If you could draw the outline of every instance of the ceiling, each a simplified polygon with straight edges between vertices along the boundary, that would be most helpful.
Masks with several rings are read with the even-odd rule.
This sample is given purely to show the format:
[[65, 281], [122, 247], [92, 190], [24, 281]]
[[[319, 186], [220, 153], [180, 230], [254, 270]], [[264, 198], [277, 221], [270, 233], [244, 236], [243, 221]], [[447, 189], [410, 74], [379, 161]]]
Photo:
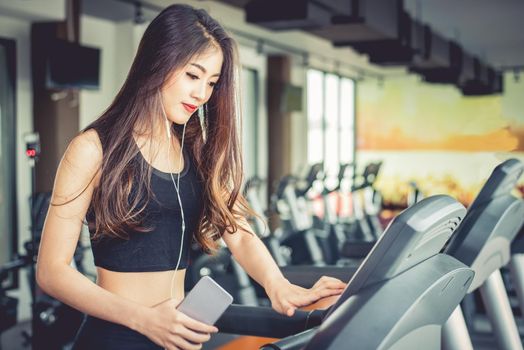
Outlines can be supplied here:
[[[524, 0], [404, 0], [404, 6], [413, 18], [430, 25], [432, 29], [447, 38], [457, 41], [465, 50], [498, 69], [503, 70], [524, 70]], [[110, 19], [115, 21], [128, 20], [135, 16], [135, 10], [132, 4], [137, 1], [125, 0], [83, 0], [83, 12], [90, 15]], [[152, 19], [159, 9], [169, 5], [173, 1], [161, 0], [146, 0], [141, 1], [144, 5], [142, 11], [146, 20]], [[239, 9], [250, 0], [219, 0], [221, 2]], [[204, 4], [212, 1], [199, 1]]]
[[412, 16], [430, 25], [436, 31], [448, 38], [453, 39], [460, 43], [466, 50], [498, 68], [509, 68], [518, 67], [524, 70], [524, 0], [519, 0], [404, 0], [405, 7]]
[[[102, 18], [112, 21], [128, 21], [134, 19], [136, 15], [136, 8], [133, 1], [111, 0], [82, 0], [81, 11], [85, 14], [95, 17]], [[158, 12], [153, 10], [146, 6], [141, 6], [140, 10], [144, 17], [144, 19], [149, 21], [153, 19]], [[136, 1], [136, 3], [144, 3], [140, 1]]]

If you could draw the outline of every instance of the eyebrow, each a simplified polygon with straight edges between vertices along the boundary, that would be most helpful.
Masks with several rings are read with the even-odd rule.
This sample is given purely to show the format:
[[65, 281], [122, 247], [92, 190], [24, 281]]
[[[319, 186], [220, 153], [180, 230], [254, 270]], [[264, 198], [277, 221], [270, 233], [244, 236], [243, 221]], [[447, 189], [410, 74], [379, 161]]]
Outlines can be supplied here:
[[[193, 66], [194, 66], [198, 68], [205, 74], [207, 71], [202, 65], [195, 63], [189, 63]], [[217, 74], [212, 75], [212, 77], [216, 76], [220, 76], [220, 73], [215, 73]]]

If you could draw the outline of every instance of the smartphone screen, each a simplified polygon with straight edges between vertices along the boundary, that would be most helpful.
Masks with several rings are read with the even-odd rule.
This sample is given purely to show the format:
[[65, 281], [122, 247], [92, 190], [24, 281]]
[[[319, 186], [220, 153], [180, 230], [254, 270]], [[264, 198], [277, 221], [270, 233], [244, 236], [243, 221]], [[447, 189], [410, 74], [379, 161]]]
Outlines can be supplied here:
[[207, 276], [203, 276], [180, 304], [177, 309], [192, 318], [209, 325], [214, 325], [214, 324], [233, 301], [233, 297], [211, 278]]

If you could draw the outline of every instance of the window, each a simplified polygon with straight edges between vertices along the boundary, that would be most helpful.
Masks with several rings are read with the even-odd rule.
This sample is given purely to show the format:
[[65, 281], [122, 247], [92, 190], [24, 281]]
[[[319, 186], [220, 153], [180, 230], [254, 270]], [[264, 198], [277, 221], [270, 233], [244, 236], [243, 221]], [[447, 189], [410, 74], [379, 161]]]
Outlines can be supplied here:
[[[16, 77], [15, 64], [15, 41], [0, 38], [0, 151], [0, 267], [13, 258], [17, 251], [16, 199], [16, 195], [15, 191], [16, 185], [16, 112], [15, 108], [16, 102], [16, 92], [15, 81]], [[0, 288], [4, 289], [17, 288], [17, 273], [10, 273], [7, 279], [0, 281]]]
[[242, 112], [242, 144], [243, 152], [244, 174], [246, 179], [259, 174], [258, 173], [257, 165], [258, 163], [258, 159], [257, 155], [258, 151], [258, 130], [257, 126], [258, 122], [258, 88], [258, 81], [257, 70], [244, 67], [242, 69], [242, 86], [241, 90]]
[[339, 131], [340, 135], [339, 150], [339, 159], [340, 163], [350, 163], [354, 162], [355, 144], [355, 132], [354, 128], [355, 116], [355, 90], [354, 81], [350, 79], [342, 78], [340, 84], [340, 89], [342, 98], [340, 100], [340, 116], [339, 123], [340, 127]]
[[307, 103], [308, 125], [308, 164], [323, 162], [327, 174], [334, 175], [338, 172], [339, 164], [344, 163], [352, 163], [354, 159], [355, 142], [354, 129], [355, 110], [354, 97], [354, 81], [347, 78], [313, 69], [309, 69], [307, 73]]
[[308, 125], [308, 164], [314, 164], [322, 161], [323, 157], [323, 114], [323, 92], [324, 88], [323, 83], [323, 73], [316, 70], [309, 70], [307, 76], [307, 103]]

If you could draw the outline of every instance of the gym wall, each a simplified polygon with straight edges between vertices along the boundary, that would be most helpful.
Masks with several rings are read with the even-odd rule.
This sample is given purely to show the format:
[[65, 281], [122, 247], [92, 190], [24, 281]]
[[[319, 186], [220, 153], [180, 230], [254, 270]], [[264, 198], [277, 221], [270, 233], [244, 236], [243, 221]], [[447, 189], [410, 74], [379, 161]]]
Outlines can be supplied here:
[[[480, 97], [465, 97], [454, 87], [447, 85], [436, 85], [424, 83], [416, 76], [388, 79], [382, 84], [367, 79], [358, 85], [357, 102], [357, 162], [362, 166], [373, 160], [383, 160], [383, 167], [376, 186], [383, 192], [385, 204], [394, 207], [401, 207], [405, 204], [410, 181], [414, 181], [425, 195], [444, 193], [452, 195], [466, 205], [470, 204], [495, 166], [504, 160], [513, 157], [524, 160], [524, 83], [507, 72], [503, 94]], [[520, 190], [524, 191], [524, 181]]]
[[111, 103], [121, 87], [126, 77], [137, 49], [139, 41], [147, 24], [137, 25], [130, 21], [120, 22], [114, 22], [89, 16], [83, 15], [80, 18], [80, 25], [82, 29], [80, 41], [83, 45], [101, 48], [100, 85], [99, 90], [80, 90], [80, 129], [82, 129], [99, 117]]
[[[24, 252], [23, 244], [29, 237], [30, 217], [29, 204], [29, 200], [31, 188], [31, 169], [25, 155], [25, 149], [24, 134], [31, 132], [33, 130], [32, 109], [31, 77], [30, 64], [30, 25], [29, 21], [21, 20], [14, 18], [0, 15], [0, 31], [3, 37], [12, 39], [16, 41], [16, 114], [16, 166], [16, 171], [17, 225], [19, 231], [18, 240], [18, 251]], [[21, 286], [20, 290], [10, 292], [10, 295], [14, 295], [29, 300], [26, 272], [22, 271], [19, 276], [19, 280]], [[19, 306], [19, 316], [29, 315], [29, 303]]]

